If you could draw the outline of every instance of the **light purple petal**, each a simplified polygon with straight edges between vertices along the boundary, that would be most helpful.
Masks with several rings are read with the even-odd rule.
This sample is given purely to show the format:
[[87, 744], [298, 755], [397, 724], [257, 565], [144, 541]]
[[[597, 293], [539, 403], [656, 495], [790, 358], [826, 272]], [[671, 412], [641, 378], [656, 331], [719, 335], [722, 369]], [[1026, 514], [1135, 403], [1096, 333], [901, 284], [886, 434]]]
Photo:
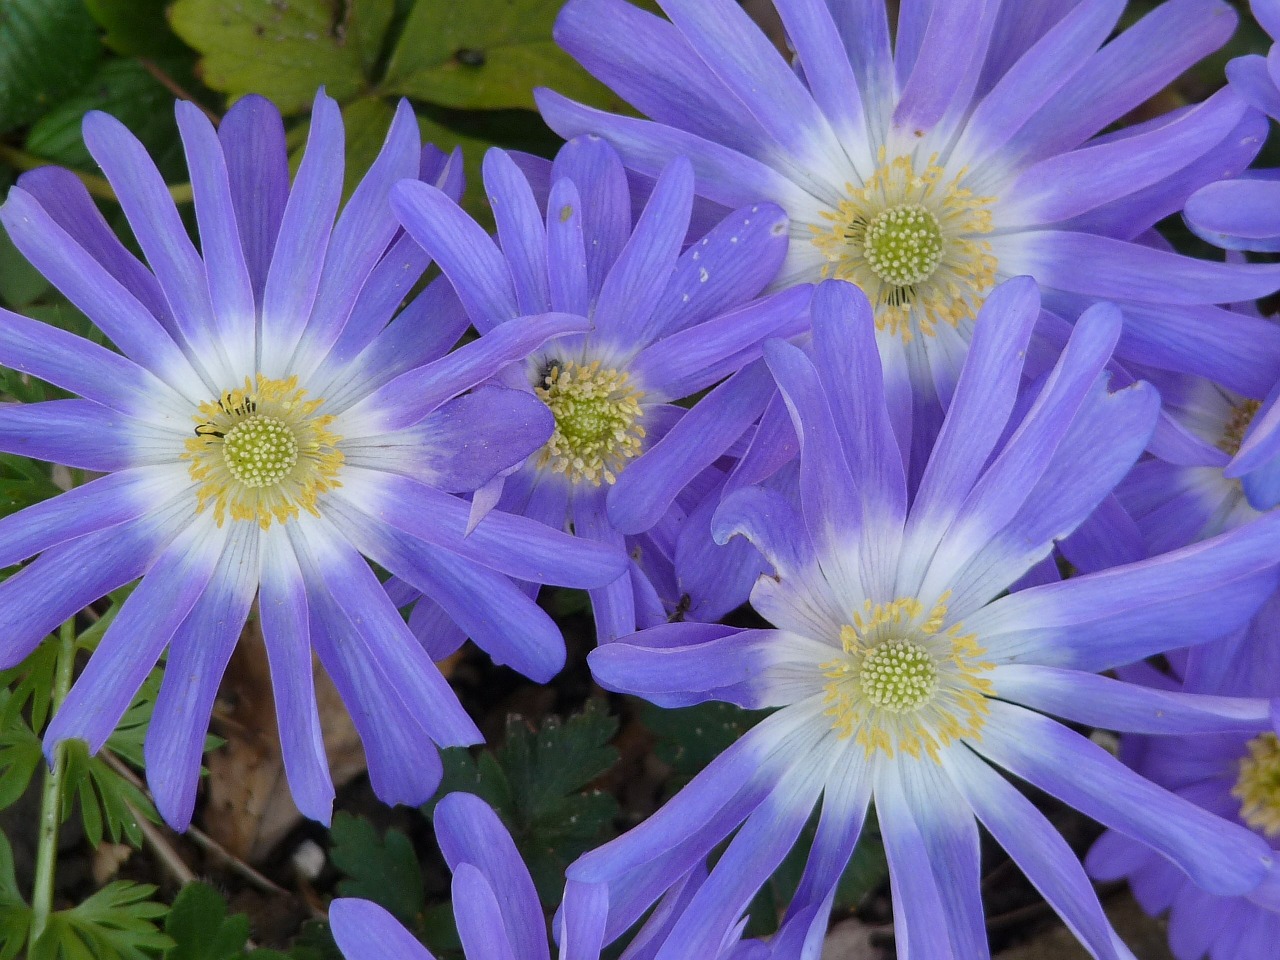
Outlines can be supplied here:
[[96, 753], [107, 740], [161, 654], [208, 586], [228, 538], [229, 527], [217, 528], [208, 515], [187, 526], [159, 556], [121, 608], [44, 734], [45, 753], [52, 758], [54, 746], [65, 739], [78, 738], [88, 741], [90, 753]]
[[1214, 182], [1200, 189], [1188, 199], [1184, 214], [1190, 226], [1202, 237], [1229, 249], [1275, 251], [1280, 244], [1280, 181], [1242, 179]]
[[1060, 835], [1027, 798], [984, 763], [962, 749], [948, 754], [946, 764], [956, 785], [980, 821], [1009, 854], [1082, 943], [1100, 960], [1124, 960], [1113, 945], [1114, 934], [1095, 893], [1076, 856]]
[[999, 599], [966, 619], [966, 627], [977, 632], [992, 658], [1097, 671], [1137, 661], [1155, 653], [1216, 638], [1242, 626], [1275, 587], [1280, 518], [1270, 513], [1230, 533], [1145, 561], [1022, 591]]
[[248, 615], [258, 586], [257, 535], [242, 524], [229, 539], [208, 586], [173, 637], [162, 682], [143, 747], [147, 776], [158, 809], [169, 825], [180, 832], [188, 827], [193, 813], [206, 732], [220, 682]]
[[[599, 136], [587, 135], [572, 140], [559, 150], [551, 167], [551, 183], [564, 179], [571, 180], [578, 193], [583, 235], [592, 239], [586, 248], [586, 286], [592, 291], [599, 291], [632, 234], [632, 193], [626, 172], [615, 149]], [[553, 210], [556, 206], [548, 204], [547, 210]]]
[[301, 337], [313, 308], [326, 263], [326, 253], [342, 191], [344, 163], [343, 123], [338, 104], [321, 90], [315, 98], [305, 151], [285, 207], [262, 295], [260, 343], [266, 376], [279, 376]]
[[139, 422], [89, 400], [56, 400], [37, 403], [0, 405], [0, 451], [100, 472], [112, 472], [136, 466], [147, 459], [136, 449], [130, 449], [128, 441], [142, 433]]
[[1156, 849], [1182, 869], [1205, 890], [1227, 896], [1246, 894], [1259, 884], [1271, 863], [1270, 848], [1263, 839], [1246, 829], [1222, 819], [1144, 779], [1088, 739], [1043, 716], [998, 700], [988, 700], [991, 711], [980, 740], [971, 743], [975, 750], [1024, 779], [1101, 822]]
[[463, 865], [470, 865], [482, 876], [502, 905], [489, 915], [489, 924], [494, 926], [499, 919], [509, 942], [520, 947], [520, 960], [536, 960], [548, 957], [544, 922], [536, 891], [529, 873], [508, 831], [490, 807], [477, 797], [467, 793], [451, 793], [442, 799], [436, 807], [433, 816], [437, 839], [443, 856], [456, 877]]
[[346, 960], [435, 960], [432, 954], [407, 932], [400, 923], [382, 907], [370, 901], [353, 898], [337, 898], [329, 906], [329, 917], [334, 939]]
[[283, 528], [277, 527], [263, 533], [260, 543], [259, 615], [267, 655], [285, 774], [295, 803], [303, 814], [324, 824], [329, 823], [335, 792], [328, 767], [314, 685], [306, 588], [298, 560]]
[[632, 351], [645, 343], [659, 325], [653, 321], [653, 312], [662, 296], [687, 232], [693, 197], [693, 171], [687, 160], [681, 158], [672, 162], [662, 173], [630, 237], [600, 287], [593, 314], [597, 326], [594, 337], [601, 343]]
[[520, 315], [510, 270], [501, 252], [480, 226], [464, 213], [454, 200], [432, 185], [416, 182], [402, 182], [391, 191], [391, 205], [406, 230], [427, 252], [453, 284], [470, 317], [480, 331], [487, 333], [500, 323]]
[[658, 523], [679, 494], [705, 469], [741, 437], [761, 414], [773, 390], [773, 380], [763, 363], [753, 363], [736, 373], [703, 397], [639, 458], [626, 466], [607, 495], [609, 521], [622, 533], [635, 534], [649, 530]]
[[990, 676], [1001, 698], [1087, 726], [1144, 734], [1197, 734], [1227, 732], [1254, 732], [1270, 723], [1270, 702], [1264, 699], [1183, 693], [1154, 689], [1095, 674], [1057, 668], [1015, 664], [998, 665]]
[[518, 312], [522, 314], [541, 313], [551, 309], [547, 269], [546, 229], [542, 216], [527, 180], [505, 151], [494, 148], [486, 152], [483, 167], [486, 194], [496, 222], [503, 256], [511, 273]]

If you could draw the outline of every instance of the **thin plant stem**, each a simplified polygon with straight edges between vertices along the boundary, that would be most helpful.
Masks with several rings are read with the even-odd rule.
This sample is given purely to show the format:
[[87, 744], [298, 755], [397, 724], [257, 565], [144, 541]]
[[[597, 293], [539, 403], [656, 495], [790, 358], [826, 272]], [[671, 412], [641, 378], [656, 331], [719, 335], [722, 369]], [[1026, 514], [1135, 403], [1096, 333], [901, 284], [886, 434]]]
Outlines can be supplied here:
[[[56, 164], [55, 162], [32, 154], [4, 143], [0, 143], [0, 160], [19, 170], [27, 171]], [[72, 171], [81, 181], [91, 195], [97, 198], [114, 202], [118, 202], [114, 191], [106, 178], [98, 175], [76, 171]], [[182, 183], [169, 186], [169, 192], [176, 203], [187, 203], [193, 200], [193, 189], [190, 183]]]
[[[60, 743], [55, 749], [51, 764], [45, 775], [42, 792], [38, 843], [32, 903], [32, 914], [29, 943], [34, 944], [44, 931], [52, 910], [58, 833], [61, 820], [61, 803], [62, 781], [65, 768], [65, 749]], [[51, 703], [52, 713], [56, 713], [66, 697], [71, 685], [75, 652], [75, 621], [73, 617], [60, 626], [58, 637], [58, 649]]]

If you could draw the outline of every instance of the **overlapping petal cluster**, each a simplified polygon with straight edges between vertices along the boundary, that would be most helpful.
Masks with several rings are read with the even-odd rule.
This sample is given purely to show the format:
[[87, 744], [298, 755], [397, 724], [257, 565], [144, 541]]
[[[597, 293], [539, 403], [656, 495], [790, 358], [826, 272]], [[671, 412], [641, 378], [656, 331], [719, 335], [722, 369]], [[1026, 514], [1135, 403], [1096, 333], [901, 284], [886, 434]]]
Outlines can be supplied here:
[[[1176, 254], [1154, 228], [1173, 213], [1228, 250], [1275, 252], [1280, 225], [1274, 170], [1246, 173], [1280, 107], [1274, 56], [1234, 61], [1229, 86], [1199, 103], [1119, 129], [1110, 126], [1226, 40], [1237, 18], [1222, 0], [1169, 0], [1117, 34], [1124, 0], [901, 0], [894, 23], [880, 0], [776, 0], [788, 49], [775, 48], [733, 0], [658, 0], [666, 20], [621, 0], [568, 0], [556, 27], [561, 44], [650, 119], [612, 115], [542, 91], [545, 119], [570, 141], [550, 160], [493, 149], [482, 166], [495, 237], [462, 210], [460, 159], [421, 145], [411, 109], [402, 103], [375, 163], [343, 202], [343, 126], [336, 102], [318, 94], [301, 163], [291, 177], [281, 116], [262, 98], [242, 98], [216, 128], [190, 103], [176, 110], [194, 195], [194, 240], [142, 144], [105, 114], [85, 117], [85, 142], [119, 200], [142, 257], [121, 243], [72, 173], [49, 169], [25, 173], [0, 210], [9, 237], [115, 347], [0, 310], [0, 361], [68, 396], [0, 407], [0, 450], [84, 470], [89, 482], [0, 521], [0, 567], [24, 565], [0, 584], [0, 666], [15, 664], [83, 607], [136, 581], [46, 735], [102, 745], [156, 663], [168, 656], [144, 755], [162, 814], [180, 828], [192, 818], [203, 738], [220, 679], [246, 621], [262, 625], [289, 785], [303, 813], [327, 821], [333, 798], [313, 683], [313, 653], [336, 684], [365, 745], [373, 788], [387, 803], [423, 803], [442, 779], [437, 747], [476, 743], [481, 735], [433, 663], [471, 638], [495, 659], [542, 683], [564, 666], [565, 640], [535, 597], [543, 583], [587, 589], [600, 644], [588, 660], [599, 684], [671, 708], [715, 700], [774, 710], [644, 823], [572, 864], [555, 932], [566, 960], [592, 960], [657, 904], [622, 956], [634, 960], [818, 957], [838, 882], [873, 804], [888, 857], [900, 956], [981, 960], [989, 954], [979, 889], [979, 824], [1004, 847], [1096, 958], [1129, 958], [1068, 844], [1002, 771], [1056, 796], [1110, 828], [1088, 860], [1097, 876], [1128, 877], [1148, 910], [1169, 910], [1180, 960], [1257, 960], [1280, 932], [1280, 744], [1275, 740], [1280, 551], [1280, 324], [1244, 304], [1280, 287], [1280, 264]], [[464, 949], [471, 959], [548, 960], [544, 921], [528, 870], [494, 812], [475, 796], [450, 794], [434, 813]], [[332, 920], [347, 959], [431, 956], [379, 906], [339, 899]], [[816, 837], [796, 892], [771, 943], [740, 941], [749, 905], [819, 809]], [[1119, 759], [1066, 724], [1122, 731]], [[749, 596], [760, 629], [715, 623]], [[1280, 30], [1280, 1], [1254, 0], [1262, 26]], [[1240, 921], [1219, 937], [1201, 919], [1219, 909]]]
[[1119, 313], [1108, 306], [1085, 311], [1056, 365], [1018, 402], [1023, 355], [1040, 308], [1034, 285], [1023, 278], [998, 287], [987, 300], [940, 435], [917, 489], [909, 487], [883, 390], [870, 303], [847, 284], [827, 280], [814, 293], [812, 350], [771, 340], [764, 349], [800, 437], [800, 480], [794, 501], [756, 487], [726, 497], [714, 520], [719, 538], [744, 535], [759, 547], [774, 568], [752, 591], [751, 603], [775, 628], [757, 631], [688, 623], [658, 627], [593, 652], [592, 670], [604, 685], [674, 707], [718, 698], [750, 707], [778, 707], [649, 820], [570, 866], [570, 879], [609, 885], [611, 935], [640, 917], [668, 877], [737, 831], [685, 915], [660, 959], [694, 954], [714, 941], [719, 924], [742, 911], [786, 854], [821, 799], [818, 834], [789, 918], [810, 912], [821, 924], [872, 801], [888, 854], [899, 940], [929, 956], [981, 957], [988, 951], [979, 898], [978, 822], [1001, 843], [1096, 957], [1124, 956], [1073, 853], [1044, 817], [992, 768], [1002, 767], [1143, 843], [1218, 895], [1246, 895], [1275, 867], [1268, 844], [1137, 776], [1100, 748], [1047, 715], [1103, 727], [1152, 733], [1254, 730], [1269, 723], [1269, 701], [1168, 694], [1095, 675], [1163, 650], [1211, 640], [1246, 622], [1276, 582], [1273, 514], [1212, 542], [1105, 572], [1005, 593], [1081, 523], [1140, 454], [1155, 425], [1159, 396], [1145, 383], [1110, 392], [1105, 368], [1119, 334]]
[[[322, 745], [311, 667], [313, 651], [333, 678], [365, 743], [373, 786], [387, 802], [422, 802], [433, 793], [442, 773], [435, 746], [474, 743], [480, 735], [360, 554], [438, 597], [445, 610], [465, 620], [486, 609], [476, 598], [446, 588], [455, 570], [477, 568], [523, 600], [507, 576], [594, 586], [618, 576], [623, 559], [605, 548], [594, 548], [521, 518], [495, 513], [467, 537], [470, 505], [461, 498], [539, 449], [554, 425], [535, 397], [484, 382], [549, 338], [585, 326], [576, 316], [545, 314], [447, 354], [467, 324], [444, 285], [435, 283], [397, 311], [430, 260], [401, 230], [386, 200], [395, 182], [422, 176], [456, 195], [461, 189], [459, 160], [421, 147], [412, 112], [401, 106], [378, 159], [342, 209], [343, 129], [337, 104], [322, 94], [316, 100], [305, 157], [291, 184], [280, 114], [261, 98], [245, 98], [228, 113], [217, 132], [196, 106], [179, 102], [177, 112], [194, 190], [200, 250], [192, 243], [156, 167], [133, 136], [104, 113], [85, 117], [85, 141], [115, 190], [147, 262], [139, 261], [115, 238], [79, 181], [67, 171], [45, 169], [23, 176], [0, 212], [12, 241], [121, 351], [7, 312], [0, 316], [0, 361], [77, 396], [0, 409], [0, 448], [105, 475], [0, 522], [0, 562], [7, 565], [40, 555], [0, 586], [1, 661], [16, 664], [59, 622], [111, 591], [141, 577], [48, 730], [47, 746], [77, 736], [99, 749], [166, 648], [167, 668], [145, 744], [149, 780], [161, 812], [182, 827], [192, 814], [204, 734], [220, 679], [254, 602], [269, 656], [286, 772], [300, 810], [326, 822], [334, 793]], [[522, 668], [543, 673], [564, 660], [559, 634], [535, 652], [496, 648]]]
[[557, 23], [557, 38], [581, 63], [651, 120], [611, 115], [542, 90], [538, 101], [550, 126], [566, 137], [592, 131], [608, 137], [637, 174], [652, 176], [674, 156], [692, 160], [700, 197], [728, 207], [765, 197], [787, 210], [792, 241], [778, 285], [835, 277], [853, 280], [872, 298], [894, 416], [902, 422], [911, 409], [922, 438], [915, 457], [922, 464], [959, 371], [980, 305], [995, 284], [1013, 276], [1032, 275], [1042, 287], [1046, 309], [1069, 322], [1098, 299], [1119, 304], [1128, 321], [1116, 355], [1160, 368], [1201, 373], [1243, 392], [1259, 391], [1259, 364], [1280, 362], [1280, 339], [1274, 326], [1215, 306], [1260, 295], [1276, 286], [1274, 266], [1213, 263], [1175, 254], [1150, 230], [1160, 219], [1180, 210], [1194, 189], [1245, 169], [1265, 139], [1266, 121], [1231, 88], [1187, 109], [1115, 131], [1102, 132], [1228, 38], [1237, 18], [1221, 0], [1178, 0], [1160, 5], [1132, 27], [1112, 37], [1125, 0], [903, 2], [892, 32], [887, 4], [832, 0], [776, 0], [789, 49], [783, 56], [732, 0], [659, 0], [669, 22], [620, 0], [571, 0]]

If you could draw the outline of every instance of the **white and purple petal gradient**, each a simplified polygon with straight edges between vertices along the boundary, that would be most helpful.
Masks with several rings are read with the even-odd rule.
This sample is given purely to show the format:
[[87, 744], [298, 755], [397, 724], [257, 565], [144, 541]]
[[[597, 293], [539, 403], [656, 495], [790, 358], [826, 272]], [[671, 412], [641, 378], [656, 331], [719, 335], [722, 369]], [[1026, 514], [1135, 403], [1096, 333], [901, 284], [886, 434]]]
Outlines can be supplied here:
[[[0, 552], [6, 564], [32, 561], [0, 586], [5, 625], [0, 663], [11, 665], [25, 657], [58, 622], [130, 580], [142, 578], [49, 727], [46, 748], [76, 736], [99, 748], [167, 647], [169, 663], [145, 747], [148, 775], [161, 814], [178, 829], [191, 821], [204, 734], [219, 680], [256, 599], [267, 648], [287, 776], [300, 810], [327, 823], [334, 793], [322, 747], [311, 670], [313, 651], [330, 671], [365, 743], [373, 786], [387, 802], [422, 803], [441, 778], [436, 746], [474, 743], [480, 735], [383, 587], [365, 555], [438, 597], [437, 606], [503, 660], [545, 679], [564, 661], [563, 640], [549, 620], [524, 618], [524, 632], [483, 629], [493, 605], [525, 596], [527, 581], [599, 587], [623, 574], [626, 560], [609, 545], [588, 545], [523, 517], [494, 513], [475, 524], [466, 496], [493, 483], [541, 446], [553, 427], [547, 411], [528, 391], [481, 385], [553, 338], [587, 329], [584, 318], [543, 310], [450, 353], [468, 319], [446, 282], [435, 282], [398, 310], [431, 261], [404, 233], [388, 202], [396, 181], [422, 182], [445, 197], [461, 195], [461, 159], [421, 145], [411, 111], [402, 103], [378, 157], [349, 200], [341, 204], [344, 136], [338, 105], [322, 93], [316, 97], [306, 155], [290, 183], [281, 116], [265, 99], [247, 96], [230, 109], [217, 132], [191, 103], [176, 105], [193, 190], [198, 246], [189, 236], [156, 167], [133, 135], [105, 113], [85, 117], [85, 140], [121, 202], [146, 262], [115, 239], [80, 182], [67, 171], [44, 169], [22, 176], [0, 211], [12, 242], [108, 336], [119, 352], [8, 312], [0, 313], [0, 362], [80, 395], [74, 399], [0, 409], [0, 449], [108, 474], [0, 522]], [[329, 483], [290, 516], [225, 517], [199, 500], [186, 448], [204, 404], [232, 415], [224, 396], [260, 378], [296, 382], [308, 401], [321, 401], [340, 458]], [[452, 519], [427, 527], [419, 522], [427, 510]]]
[[[1222, 221], [1280, 216], [1275, 202], [1260, 206], [1252, 192], [1276, 189], [1267, 180], [1220, 182], [1243, 172], [1266, 140], [1267, 120], [1234, 85], [1193, 107], [1128, 128], [1109, 128], [1231, 37], [1237, 17], [1224, 0], [1169, 0], [1116, 35], [1125, 0], [989, 2], [903, 0], [894, 36], [882, 0], [773, 0], [787, 37], [789, 57], [774, 47], [734, 0], [657, 0], [667, 20], [622, 0], [569, 0], [556, 23], [555, 38], [588, 70], [649, 119], [610, 114], [540, 89], [537, 100], [548, 125], [567, 138], [594, 133], [613, 144], [634, 176], [652, 180], [678, 156], [692, 162], [697, 196], [726, 210], [767, 199], [787, 212], [791, 242], [775, 287], [842, 275], [816, 240], [844, 217], [840, 206], [897, 158], [940, 168], [937, 192], [954, 182], [982, 201], [991, 224], [955, 233], [986, 244], [994, 268], [975, 268], [974, 302], [931, 332], [920, 326], [907, 341], [880, 322], [878, 333], [887, 388], [912, 397], [914, 429], [927, 435], [912, 453], [917, 477], [974, 331], [976, 305], [1002, 280], [1029, 274], [1041, 285], [1045, 309], [1072, 323], [1092, 304], [1105, 298], [1124, 309], [1127, 328], [1116, 349], [1117, 359], [1218, 378], [1233, 389], [1261, 397], [1280, 363], [1280, 325], [1249, 322], [1248, 356], [1237, 356], [1213, 306], [1280, 287], [1280, 267], [1208, 262], [1162, 250], [1148, 235], [1158, 220], [1180, 211], [1198, 188], [1223, 193], [1211, 230], [1245, 229]], [[1273, 236], [1280, 231], [1250, 223], [1247, 229]]]
[[[776, 339], [763, 352], [786, 402], [800, 446], [799, 501], [765, 488], [745, 487], [728, 494], [711, 524], [717, 539], [750, 539], [771, 567], [752, 590], [751, 603], [774, 630], [672, 622], [594, 650], [589, 663], [602, 686], [676, 707], [711, 700], [776, 709], [647, 821], [569, 866], [569, 879], [609, 885], [609, 931], [624, 929], [711, 848], [734, 836], [676, 929], [683, 943], [710, 943], [699, 917], [720, 920], [745, 904], [785, 854], [798, 828], [821, 803], [818, 835], [782, 937], [816, 957], [816, 940], [869, 805], [874, 804], [889, 861], [900, 955], [975, 958], [988, 955], [978, 891], [978, 823], [1002, 844], [1095, 957], [1125, 960], [1132, 956], [1112, 930], [1075, 854], [1001, 770], [1060, 797], [1116, 831], [1188, 886], [1221, 897], [1269, 896], [1277, 869], [1271, 846], [1250, 830], [1146, 779], [1049, 714], [1089, 725], [1154, 734], [1236, 737], [1269, 725], [1269, 699], [1145, 688], [1097, 672], [1231, 633], [1252, 616], [1279, 578], [1280, 520], [1271, 515], [1206, 543], [1068, 580], [1026, 576], [1085, 520], [1148, 444], [1160, 413], [1156, 391], [1143, 382], [1115, 389], [1107, 367], [1120, 330], [1119, 310], [1100, 304], [1079, 317], [1060, 356], [1021, 400], [1016, 392], [1039, 302], [1035, 283], [1021, 277], [989, 296], [938, 441], [915, 492], [904, 486], [904, 439], [894, 433], [878, 365], [858, 361], [875, 328], [866, 300], [844, 281], [824, 281], [813, 295], [814, 346], [807, 352]], [[868, 652], [896, 640], [936, 652], [933, 691], [884, 720], [869, 711], [873, 698], [861, 675], [839, 672], [852, 659], [850, 632]], [[929, 732], [933, 749], [901, 737], [883, 749], [850, 734], [877, 729]], [[877, 618], [874, 609], [918, 598], [920, 611]], [[861, 704], [860, 727], [841, 728], [849, 704]], [[668, 942], [654, 960], [680, 959], [680, 947]], [[968, 636], [976, 649], [937, 638]], [[958, 707], [966, 691], [981, 707]]]
[[[633, 199], [618, 152], [598, 137], [580, 137], [565, 145], [552, 163], [533, 164], [540, 174], [532, 177], [505, 152], [491, 149], [484, 162], [484, 184], [499, 229], [492, 239], [444, 191], [424, 182], [405, 182], [393, 190], [391, 201], [406, 230], [440, 267], [483, 340], [504, 335], [515, 320], [528, 325], [530, 316], [579, 315], [582, 329], [537, 347], [522, 368], [508, 367], [500, 382], [528, 395], [544, 387], [547, 372], [568, 362], [624, 373], [640, 411], [629, 421], [639, 442], [625, 458], [610, 462], [611, 474], [588, 476], [558, 469], [554, 456], [538, 453], [503, 481], [496, 507], [568, 530], [598, 551], [625, 551], [631, 559], [625, 576], [590, 590], [598, 641], [607, 642], [676, 615], [712, 620], [745, 601], [749, 584], [761, 567], [751, 547], [719, 548], [707, 538], [707, 525], [733, 456], [759, 416], [774, 387], [759, 359], [765, 338], [797, 336], [807, 328], [807, 286], [756, 299], [776, 275], [788, 249], [785, 214], [772, 203], [750, 202], [720, 218], [702, 237], [693, 232], [694, 170], [682, 158], [663, 165], [644, 203]], [[721, 562], [734, 573], [718, 583], [705, 575]], [[709, 390], [690, 411], [675, 403]]]

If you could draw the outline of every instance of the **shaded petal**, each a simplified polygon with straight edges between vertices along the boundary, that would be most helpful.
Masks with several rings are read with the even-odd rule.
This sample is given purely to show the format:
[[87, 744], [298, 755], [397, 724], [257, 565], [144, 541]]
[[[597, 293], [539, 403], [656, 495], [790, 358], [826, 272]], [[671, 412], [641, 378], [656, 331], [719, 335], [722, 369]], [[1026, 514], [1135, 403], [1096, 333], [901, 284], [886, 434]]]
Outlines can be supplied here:
[[503, 917], [502, 909], [485, 875], [469, 864], [463, 862], [454, 872], [452, 891], [456, 924], [465, 955], [495, 960], [517, 960], [516, 951], [505, 928], [494, 921]]
[[760, 356], [760, 343], [770, 337], [792, 337], [805, 331], [809, 324], [807, 309], [811, 292], [807, 285], [798, 285], [671, 334], [645, 348], [633, 361], [630, 368], [638, 381], [663, 399], [681, 399], [705, 389]]
[[609, 524], [602, 497], [577, 497], [572, 505], [573, 530], [582, 543], [590, 543], [628, 559], [625, 573], [590, 591], [591, 608], [597, 643], [603, 644], [632, 633], [642, 626], [637, 617], [637, 598], [634, 583], [638, 571], [628, 555], [627, 546], [624, 536]]
[[358, 512], [375, 516], [399, 530], [492, 569], [531, 582], [586, 587], [605, 585], [620, 576], [624, 568], [625, 556], [523, 517], [494, 510], [468, 534], [469, 505], [464, 501], [408, 479], [353, 470], [344, 479], [344, 486], [333, 493], [333, 499], [345, 502]]
[[670, 161], [685, 155], [695, 168], [698, 195], [733, 209], [768, 199], [787, 209], [791, 202], [808, 196], [801, 188], [770, 166], [729, 148], [680, 129], [636, 118], [619, 116], [578, 104], [550, 90], [540, 88], [535, 91], [535, 100], [545, 121], [558, 134], [568, 139], [582, 134], [593, 133], [605, 137], [618, 151], [629, 169], [656, 178]]
[[602, 884], [584, 884], [570, 880], [566, 882], [560, 924], [557, 939], [561, 946], [560, 960], [598, 960], [604, 941], [608, 909], [608, 888]]
[[540, 210], [527, 180], [505, 151], [493, 147], [485, 153], [483, 171], [486, 194], [495, 219], [502, 252], [511, 275], [517, 310], [521, 314], [543, 313], [552, 308], [548, 283], [546, 229]]
[[[592, 240], [586, 247], [586, 287], [592, 291], [599, 291], [630, 237], [632, 230], [632, 193], [626, 171], [615, 149], [599, 136], [588, 135], [575, 138], [558, 151], [551, 167], [551, 183], [564, 179], [571, 181], [581, 202], [574, 207], [581, 213], [580, 223], [583, 234]], [[555, 204], [548, 204], [548, 211], [555, 209]]]
[[1274, 251], [1280, 246], [1280, 181], [1238, 179], [1212, 183], [1200, 189], [1188, 199], [1185, 210], [1186, 219], [1198, 235], [1218, 245], [1232, 249]]
[[354, 421], [369, 420], [355, 429], [344, 419], [343, 435], [372, 435], [406, 427], [417, 423], [447, 400], [493, 377], [507, 364], [523, 359], [548, 340], [563, 334], [582, 331], [588, 327], [587, 318], [571, 314], [552, 313], [527, 317], [501, 324], [490, 332], [439, 359], [405, 373], [373, 391], [342, 415]]
[[289, 193], [289, 168], [284, 128], [279, 112], [271, 102], [262, 96], [250, 94], [236, 100], [223, 117], [218, 127], [218, 136], [223, 149], [244, 259], [248, 268], [255, 300], [261, 300]]
[[639, 458], [626, 466], [606, 495], [609, 520], [620, 532], [630, 534], [644, 532], [657, 524], [683, 490], [748, 430], [761, 414], [773, 390], [773, 379], [763, 363], [753, 363], [734, 374], [703, 397]]

